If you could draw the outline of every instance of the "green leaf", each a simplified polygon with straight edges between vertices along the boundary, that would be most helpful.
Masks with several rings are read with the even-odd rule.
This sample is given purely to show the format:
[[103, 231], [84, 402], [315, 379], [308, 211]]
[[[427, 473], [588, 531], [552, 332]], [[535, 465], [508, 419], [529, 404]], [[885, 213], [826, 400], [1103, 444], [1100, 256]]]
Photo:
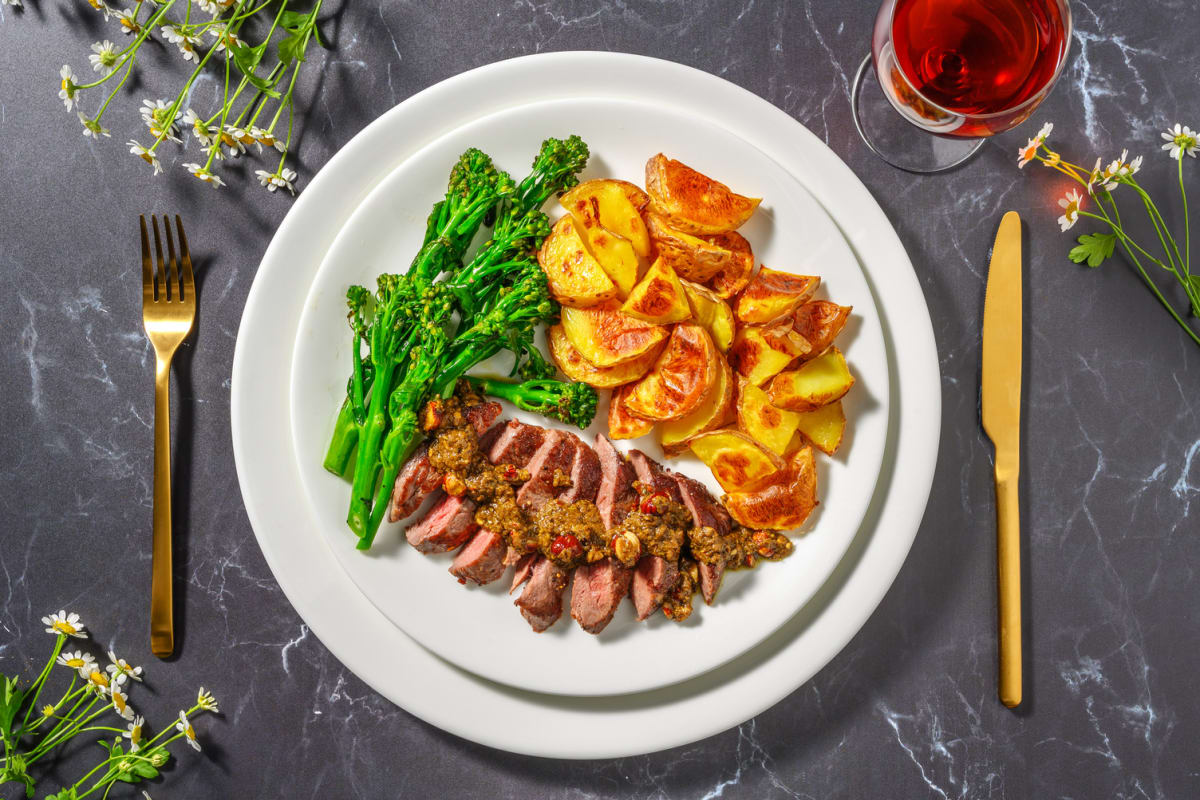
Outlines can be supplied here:
[[0, 687], [0, 736], [6, 741], [12, 742], [14, 737], [13, 725], [18, 712], [23, 703], [25, 694], [17, 688], [17, 678], [3, 676], [3, 683]]
[[1089, 267], [1097, 267], [1113, 254], [1117, 238], [1115, 233], [1082, 234], [1078, 239], [1078, 246], [1072, 248], [1068, 255], [1069, 259], [1076, 263], [1086, 262]]
[[245, 46], [230, 49], [234, 63], [250, 83], [271, 98], [277, 98], [281, 95], [263, 78], [254, 73], [261, 60], [266, 49], [266, 42], [254, 47]]
[[279, 21], [279, 25], [285, 29], [290, 30], [294, 30], [301, 29], [308, 24], [310, 16], [308, 13], [293, 11], [284, 11], [280, 16]]
[[134, 773], [144, 779], [151, 779], [158, 776], [159, 772], [153, 765], [146, 761], [139, 760], [134, 762], [132, 770]]
[[286, 64], [291, 63], [293, 60], [303, 62], [305, 61], [305, 51], [306, 47], [303, 37], [295, 34], [292, 34], [278, 41], [278, 56], [280, 61]]

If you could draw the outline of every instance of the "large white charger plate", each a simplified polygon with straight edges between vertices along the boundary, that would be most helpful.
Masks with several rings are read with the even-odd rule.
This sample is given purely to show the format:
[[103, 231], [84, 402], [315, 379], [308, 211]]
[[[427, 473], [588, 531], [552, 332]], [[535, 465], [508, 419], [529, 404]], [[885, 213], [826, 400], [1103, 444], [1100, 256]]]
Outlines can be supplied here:
[[[247, 512], [269, 566], [300, 615], [331, 652], [370, 686], [411, 713], [447, 731], [503, 750], [561, 758], [619, 757], [676, 746], [720, 732], [765, 710], [807, 681], [851, 639], [883, 597], [905, 559], [923, 514], [935, 467], [940, 425], [940, 389], [937, 353], [923, 295], [908, 258], [884, 214], [852, 172], [811, 133], [765, 101], [719, 78], [679, 65], [638, 56], [598, 53], [558, 53], [515, 59], [467, 72], [414, 96], [373, 123], [331, 160], [297, 201], [269, 247], [247, 301], [234, 359], [231, 418], [235, 459]], [[690, 681], [650, 692], [603, 698], [555, 696], [512, 689], [457, 668], [418, 645], [363, 596], [335, 560], [317, 526], [315, 513], [304, 497], [289, 421], [290, 353], [303, 304], [321, 260], [357, 205], [390, 170], [423, 146], [475, 118], [515, 106], [567, 96], [583, 96], [602, 74], [608, 93], [698, 113], [720, 108], [722, 125], [760, 149], [800, 179], [831, 215], [865, 268], [880, 313], [892, 383], [884, 467], [865, 519], [846, 555], [814, 598], [768, 639], [735, 660]], [[378, 154], [390, 153], [393, 161], [381, 164]]]
[[[689, 679], [736, 657], [767, 637], [810, 599], [840, 561], [863, 520], [881, 466], [887, 427], [888, 370], [879, 320], [862, 270], [833, 221], [798, 181], [758, 149], [695, 114], [664, 106], [617, 99], [562, 99], [519, 106], [475, 120], [444, 135], [404, 161], [374, 189], [347, 221], [318, 270], [301, 317], [292, 369], [291, 414], [294, 443], [304, 487], [326, 541], [358, 588], [396, 625], [439, 656], [484, 677], [529, 690], [578, 695], [620, 694], [651, 689]], [[482, 588], [462, 587], [448, 573], [449, 555], [425, 557], [406, 545], [400, 524], [382, 527], [370, 552], [359, 551], [345, 521], [349, 484], [325, 471], [321, 464], [351, 368], [345, 297], [348, 284], [372, 286], [380, 271], [403, 271], [422, 243], [428, 209], [443, 196], [448, 169], [468, 147], [482, 144], [500, 166], [520, 179], [545, 135], [580, 134], [593, 153], [584, 177], [615, 177], [640, 181], [648, 157], [661, 150], [750, 195], [765, 198], [759, 210], [740, 231], [752, 243], [758, 262], [795, 273], [820, 275], [826, 295], [856, 310], [840, 342], [858, 382], [845, 402], [849, 433], [836, 460], [818, 456], [820, 505], [785, 561], [727, 575], [715, 606], [701, 607], [682, 625], [655, 614], [646, 624], [635, 621], [631, 602], [623, 602], [613, 622], [597, 637], [582, 631], [567, 615], [542, 636], [533, 634], [507, 594], [507, 579]], [[703, 463], [687, 455], [669, 465], [702, 482], [719, 497], [721, 489]], [[618, 446], [634, 446], [662, 459], [654, 434]], [[549, 427], [568, 427], [507, 407], [504, 415]], [[477, 371], [501, 375], [511, 367], [511, 355]], [[588, 442], [607, 430], [603, 414], [582, 436]]]

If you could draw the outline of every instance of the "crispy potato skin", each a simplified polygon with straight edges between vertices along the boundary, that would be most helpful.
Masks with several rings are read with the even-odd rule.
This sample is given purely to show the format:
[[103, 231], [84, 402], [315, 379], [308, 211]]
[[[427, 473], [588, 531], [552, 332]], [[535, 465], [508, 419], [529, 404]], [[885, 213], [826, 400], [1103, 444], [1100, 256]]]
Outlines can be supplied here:
[[689, 443], [691, 449], [712, 471], [716, 479], [727, 492], [739, 491], [754, 487], [784, 467], [783, 460], [741, 431], [727, 428], [694, 436]]
[[561, 324], [548, 328], [547, 337], [551, 357], [562, 372], [573, 381], [586, 383], [597, 388], [611, 388], [632, 382], [644, 376], [654, 364], [662, 345], [658, 345], [637, 358], [609, 367], [597, 367], [588, 362], [578, 350], [572, 346]]
[[691, 308], [693, 318], [706, 328], [719, 350], [726, 352], [732, 344], [736, 329], [736, 321], [731, 308], [717, 293], [706, 287], [693, 282], [681, 279], [681, 283]]
[[840, 400], [812, 411], [799, 413], [798, 430], [804, 439], [828, 455], [834, 455], [839, 449], [844, 436], [846, 421], [841, 401]]
[[734, 369], [755, 385], [760, 385], [787, 368], [796, 358], [809, 352], [811, 346], [787, 324], [770, 326], [741, 326], [728, 353], [730, 362]]
[[665, 218], [653, 212], [649, 212], [644, 216], [652, 245], [659, 258], [663, 260], [681, 277], [698, 282], [708, 281], [717, 273], [735, 267], [735, 254], [731, 251], [698, 237], [672, 229]]
[[762, 200], [736, 194], [723, 184], [678, 161], [659, 153], [648, 161], [646, 167], [646, 190], [650, 197], [650, 208], [667, 219], [672, 228], [686, 233], [713, 234], [735, 230], [747, 221]]
[[608, 179], [585, 181], [561, 196], [560, 202], [567, 211], [578, 218], [591, 214], [602, 226], [612, 233], [629, 241], [636, 254], [644, 259], [650, 256], [650, 240], [641, 212], [649, 204], [649, 196], [637, 186], [627, 181]]
[[621, 309], [624, 313], [647, 322], [658, 324], [667, 324], [683, 321], [692, 318], [692, 310], [678, 277], [660, 257], [651, 266], [641, 280], [633, 289]]
[[593, 308], [583, 309], [563, 308], [561, 318], [563, 329], [572, 346], [589, 362], [598, 367], [609, 367], [639, 358], [668, 338], [669, 332], [666, 328], [641, 321], [620, 312], [617, 303], [609, 302]]
[[820, 277], [796, 275], [762, 267], [738, 297], [734, 308], [737, 319], [745, 324], [767, 324], [778, 321], [790, 315], [801, 305], [809, 300], [820, 284]]
[[655, 422], [638, 416], [630, 411], [625, 402], [628, 395], [628, 387], [624, 386], [615, 390], [611, 396], [607, 421], [610, 440], [635, 438], [648, 434], [652, 429]]
[[799, 413], [778, 408], [770, 404], [767, 392], [742, 377], [739, 382], [736, 411], [739, 428], [753, 439], [779, 455], [784, 454], [798, 427], [800, 420]]
[[802, 364], [798, 369], [779, 373], [772, 381], [767, 392], [772, 404], [778, 407], [795, 411], [811, 411], [841, 399], [856, 381], [849, 371], [843, 355], [837, 347], [832, 347], [823, 354]]
[[538, 262], [546, 276], [552, 294], [561, 305], [581, 308], [587, 308], [616, 296], [617, 289], [600, 264], [592, 255], [574, 218], [568, 215], [558, 221], [544, 242], [538, 254]]
[[822, 300], [814, 300], [801, 305], [796, 311], [793, 317], [793, 328], [810, 342], [812, 346], [811, 356], [816, 356], [824, 352], [833, 342], [843, 329], [852, 310], [851, 306], [841, 306], [831, 302]]
[[708, 397], [697, 409], [690, 414], [675, 420], [666, 421], [660, 425], [660, 441], [666, 457], [675, 457], [688, 451], [690, 440], [700, 434], [720, 428], [728, 422], [732, 412], [735, 394], [733, 373], [723, 356], [718, 355], [718, 370], [715, 384]]
[[708, 242], [729, 251], [733, 257], [732, 263], [713, 276], [709, 283], [712, 289], [721, 297], [727, 300], [733, 298], [747, 286], [753, 276], [755, 264], [754, 254], [748, 241], [735, 231], [704, 237]]
[[667, 346], [648, 375], [636, 383], [631, 384], [625, 401], [630, 411], [645, 418], [660, 421], [680, 418], [695, 411], [712, 390], [717, 370], [718, 351], [706, 331], [700, 326], [693, 323], [681, 323], [674, 326]]
[[818, 503], [816, 498], [817, 480], [812, 448], [806, 445], [790, 457], [785, 468], [771, 475], [750, 490], [729, 492], [722, 499], [731, 515], [743, 526], [756, 529], [786, 530], [801, 527]]

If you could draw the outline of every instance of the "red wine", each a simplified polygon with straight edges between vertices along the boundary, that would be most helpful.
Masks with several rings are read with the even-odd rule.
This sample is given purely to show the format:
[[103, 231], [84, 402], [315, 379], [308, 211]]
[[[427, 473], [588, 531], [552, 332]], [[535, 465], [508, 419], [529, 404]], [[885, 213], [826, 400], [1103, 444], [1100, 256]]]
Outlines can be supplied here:
[[[1065, 26], [1058, 0], [897, 0], [893, 14], [891, 36], [897, 64], [910, 86], [936, 105], [967, 117], [1008, 111], [1037, 95], [1051, 81], [1065, 52]], [[968, 124], [965, 130], [954, 131], [956, 135], [969, 135], [975, 125]], [[992, 131], [1005, 129], [994, 124], [987, 125]], [[1009, 125], [1024, 117], [1019, 113]]]

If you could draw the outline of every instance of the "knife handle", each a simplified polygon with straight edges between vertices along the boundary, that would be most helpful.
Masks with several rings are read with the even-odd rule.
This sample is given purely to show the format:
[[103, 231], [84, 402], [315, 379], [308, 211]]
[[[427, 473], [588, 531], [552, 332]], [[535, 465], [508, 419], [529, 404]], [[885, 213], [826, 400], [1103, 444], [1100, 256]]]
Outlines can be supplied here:
[[1018, 480], [1015, 472], [1001, 476], [998, 469], [996, 477], [998, 567], [999, 649], [999, 696], [1005, 706], [1015, 709], [1022, 701], [1022, 631], [1021, 594], [1020, 540]]

